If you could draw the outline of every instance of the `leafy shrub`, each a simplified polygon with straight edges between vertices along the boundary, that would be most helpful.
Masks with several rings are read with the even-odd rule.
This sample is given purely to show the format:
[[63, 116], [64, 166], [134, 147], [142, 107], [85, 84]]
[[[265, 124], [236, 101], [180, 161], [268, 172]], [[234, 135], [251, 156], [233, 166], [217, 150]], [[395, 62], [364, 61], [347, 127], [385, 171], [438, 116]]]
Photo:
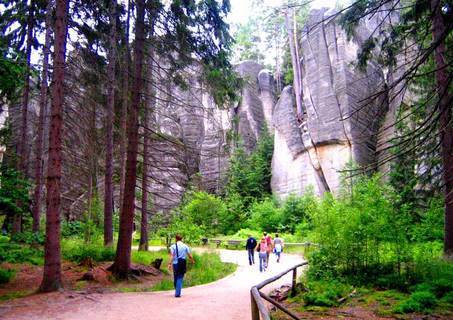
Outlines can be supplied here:
[[35, 232], [25, 231], [27, 232], [23, 232], [15, 234], [11, 239], [11, 241], [16, 242], [28, 244], [37, 244], [44, 245], [45, 240], [45, 236], [42, 232], [34, 233]]
[[442, 297], [441, 301], [446, 303], [453, 304], [453, 291], [451, 291], [449, 292]]
[[178, 234], [182, 236], [185, 242], [190, 243], [199, 243], [202, 237], [206, 235], [205, 229], [201, 226], [194, 223], [189, 217], [185, 217], [175, 214], [174, 214], [170, 224], [168, 226], [158, 229], [156, 233], [160, 237], [164, 237], [167, 242], [167, 246], [173, 240], [176, 234]]
[[253, 203], [250, 209], [251, 214], [250, 223], [251, 226], [256, 229], [261, 230], [268, 232], [277, 232], [283, 228], [282, 221], [282, 212], [273, 199], [267, 198], [260, 202]]
[[416, 224], [413, 231], [414, 239], [418, 241], [428, 242], [431, 241], [442, 241], [444, 236], [444, 210], [443, 199], [439, 198], [433, 198], [429, 204], [429, 208], [425, 212], [421, 212], [421, 219], [420, 223]]
[[10, 282], [14, 276], [15, 275], [15, 271], [10, 269], [0, 269], [0, 284], [4, 284]]
[[62, 232], [62, 237], [66, 238], [71, 237], [79, 237], [84, 234], [84, 223], [80, 221], [64, 221], [62, 224], [62, 229], [61, 234]]
[[228, 237], [232, 239], [244, 240], [242, 239], [247, 239], [249, 235], [250, 235], [256, 238], [256, 239], [260, 239], [262, 236], [262, 232], [260, 231], [247, 228], [246, 228], [238, 230], [235, 234], [234, 234]]
[[0, 206], [5, 214], [7, 212], [12, 215], [21, 214], [27, 212], [28, 208], [29, 200], [29, 191], [30, 185], [29, 181], [23, 178], [21, 173], [14, 169], [9, 168], [5, 166], [0, 166]]
[[84, 260], [89, 259], [100, 262], [101, 261], [112, 261], [115, 256], [115, 250], [111, 247], [105, 247], [99, 243], [86, 244], [79, 240], [67, 240], [62, 242], [62, 254], [65, 259], [75, 262], [79, 263]]
[[231, 223], [234, 223], [234, 217], [230, 217], [225, 203], [219, 198], [214, 195], [209, 194], [205, 192], [195, 192], [190, 196], [190, 200], [182, 207], [181, 212], [184, 217], [189, 217], [192, 222], [202, 227], [207, 231], [209, 235], [213, 235], [221, 233], [225, 234], [229, 231]]
[[282, 206], [282, 223], [284, 227], [285, 231], [292, 233], [296, 232], [296, 226], [303, 224], [306, 229], [310, 229], [309, 222], [309, 212], [313, 211], [317, 207], [318, 201], [314, 194], [313, 188], [308, 188], [303, 195], [304, 196], [299, 197], [293, 194], [286, 198]]
[[437, 304], [437, 300], [435, 296], [432, 292], [428, 291], [417, 291], [412, 293], [410, 297], [402, 302], [396, 306], [395, 311], [399, 313], [424, 312], [430, 312], [435, 305]]
[[29, 263], [35, 265], [42, 265], [44, 261], [43, 250], [40, 250], [23, 245], [17, 243], [5, 242], [0, 242], [0, 261], [12, 263]]
[[340, 305], [339, 304], [338, 300], [351, 292], [352, 288], [351, 286], [341, 283], [337, 281], [333, 280], [334, 281], [308, 281], [307, 286], [308, 292], [302, 295], [306, 306], [312, 305], [317, 306], [324, 306], [328, 307]]

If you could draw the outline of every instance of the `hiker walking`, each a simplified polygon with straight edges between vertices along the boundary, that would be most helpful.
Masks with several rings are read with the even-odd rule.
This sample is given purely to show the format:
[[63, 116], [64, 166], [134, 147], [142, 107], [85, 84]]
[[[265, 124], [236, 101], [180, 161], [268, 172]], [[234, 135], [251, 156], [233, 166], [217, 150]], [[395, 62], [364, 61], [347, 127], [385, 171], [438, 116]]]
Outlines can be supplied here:
[[173, 269], [174, 281], [175, 293], [175, 297], [180, 297], [183, 284], [183, 279], [186, 272], [187, 266], [186, 261], [188, 256], [193, 264], [195, 262], [190, 252], [190, 248], [182, 242], [182, 236], [176, 234], [176, 243], [170, 246], [170, 258], [169, 269]]
[[255, 238], [250, 235], [248, 235], [248, 238], [246, 244], [246, 249], [248, 252], [249, 265], [255, 264], [254, 263], [254, 252], [257, 245], [257, 242]]
[[274, 246], [274, 253], [276, 254], [277, 258], [277, 263], [281, 262], [280, 261], [281, 254], [283, 251], [284, 243], [283, 239], [279, 237], [279, 234], [275, 234], [275, 237], [273, 242]]
[[269, 257], [271, 252], [273, 248], [273, 242], [271, 236], [269, 235], [265, 232], [263, 232], [263, 236], [265, 239], [267, 247], [266, 264], [266, 268], [269, 264]]
[[262, 237], [259, 244], [256, 247], [256, 251], [258, 251], [259, 259], [259, 268], [260, 272], [266, 271], [267, 265], [267, 256], [268, 248], [265, 237]]

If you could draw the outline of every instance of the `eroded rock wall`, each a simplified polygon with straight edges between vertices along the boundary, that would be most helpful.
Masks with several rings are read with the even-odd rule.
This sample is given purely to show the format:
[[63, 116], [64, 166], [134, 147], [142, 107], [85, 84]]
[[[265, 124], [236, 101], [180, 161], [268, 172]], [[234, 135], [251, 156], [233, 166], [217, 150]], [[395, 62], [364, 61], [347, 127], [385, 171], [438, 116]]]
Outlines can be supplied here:
[[[302, 194], [309, 185], [313, 185], [315, 193], [320, 194], [324, 191], [315, 168], [322, 171], [330, 191], [337, 192], [340, 186], [340, 171], [344, 169], [350, 161], [363, 165], [372, 165], [376, 158], [376, 136], [386, 107], [382, 100], [366, 99], [385, 85], [382, 71], [371, 63], [364, 72], [353, 66], [360, 44], [365, 38], [365, 34], [357, 34], [349, 41], [344, 31], [335, 20], [327, 19], [333, 12], [323, 9], [311, 11], [307, 24], [302, 33], [302, 70], [305, 112], [303, 122], [295, 120], [292, 97], [289, 93], [290, 88], [285, 88], [276, 107], [274, 119], [275, 131], [275, 146], [272, 167], [272, 189], [279, 197], [285, 197], [291, 193]], [[364, 25], [358, 29], [368, 32], [373, 26]], [[311, 138], [312, 146], [306, 143]]]
[[225, 108], [219, 108], [201, 82], [197, 81], [196, 75], [188, 75], [186, 79], [190, 79], [189, 90], [182, 90], [175, 86], [170, 84], [164, 74], [160, 78], [155, 117], [156, 132], [153, 140], [151, 172], [151, 191], [153, 198], [153, 211], [167, 211], [178, 205], [185, 191], [190, 184], [195, 184], [208, 192], [217, 193], [221, 192], [225, 184], [225, 176], [228, 166], [228, 160], [233, 149], [231, 138], [233, 130], [240, 134], [245, 149], [250, 152], [255, 146], [265, 126], [272, 129], [272, 116], [275, 100], [274, 80], [272, 74], [261, 65], [252, 61], [244, 61], [236, 66], [236, 70], [243, 78], [245, 84], [241, 91], [239, 103]]

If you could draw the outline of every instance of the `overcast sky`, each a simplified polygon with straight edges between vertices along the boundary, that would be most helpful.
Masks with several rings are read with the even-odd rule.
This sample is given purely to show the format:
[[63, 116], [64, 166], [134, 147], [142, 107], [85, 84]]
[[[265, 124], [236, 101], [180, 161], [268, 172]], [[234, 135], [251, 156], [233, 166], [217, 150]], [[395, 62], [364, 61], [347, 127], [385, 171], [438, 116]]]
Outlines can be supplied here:
[[[251, 6], [251, 0], [230, 0], [231, 6], [231, 11], [228, 17], [229, 22], [235, 24], [242, 23], [246, 22], [253, 9]], [[314, 0], [310, 4], [311, 8], [334, 7], [336, 2], [335, 0]], [[280, 6], [285, 0], [264, 0], [265, 5], [272, 6]]]

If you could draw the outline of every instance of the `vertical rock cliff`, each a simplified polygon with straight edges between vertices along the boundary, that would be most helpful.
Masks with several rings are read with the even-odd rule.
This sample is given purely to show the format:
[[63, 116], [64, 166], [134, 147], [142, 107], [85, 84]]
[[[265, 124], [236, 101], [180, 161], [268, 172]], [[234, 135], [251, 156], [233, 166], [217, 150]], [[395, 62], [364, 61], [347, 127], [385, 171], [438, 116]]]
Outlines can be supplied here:
[[[313, 186], [317, 194], [321, 194], [323, 190], [315, 171], [317, 166], [322, 170], [330, 190], [336, 192], [340, 186], [340, 173], [350, 161], [363, 165], [372, 165], [376, 158], [376, 137], [382, 117], [386, 110], [385, 101], [368, 98], [384, 84], [382, 71], [371, 64], [363, 71], [358, 70], [353, 64], [364, 35], [359, 34], [348, 40], [345, 33], [334, 19], [329, 19], [333, 12], [323, 9], [312, 11], [302, 34], [302, 60], [300, 61], [302, 69], [304, 98], [304, 118], [299, 120], [295, 118], [291, 89], [285, 88], [276, 107], [274, 119], [275, 131], [275, 147], [272, 168], [272, 189], [277, 195], [284, 197], [292, 193], [302, 194], [309, 185]], [[306, 144], [304, 136], [311, 138], [313, 145]], [[371, 27], [364, 25], [365, 32], [369, 32]]]

